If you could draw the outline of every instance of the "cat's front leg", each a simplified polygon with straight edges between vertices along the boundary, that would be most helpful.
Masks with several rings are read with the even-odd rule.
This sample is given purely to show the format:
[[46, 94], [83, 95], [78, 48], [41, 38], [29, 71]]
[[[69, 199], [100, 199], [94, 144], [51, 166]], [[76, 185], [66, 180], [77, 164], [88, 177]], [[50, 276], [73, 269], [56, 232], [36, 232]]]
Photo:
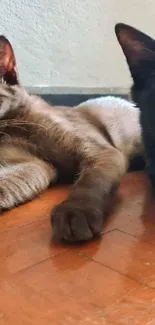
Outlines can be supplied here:
[[46, 190], [50, 184], [55, 182], [57, 177], [57, 172], [53, 166], [49, 165], [45, 162], [32, 155], [28, 152], [10, 145], [6, 147], [0, 147], [0, 212], [13, 208], [30, 200], [34, 198], [42, 192]]
[[64, 240], [69, 242], [78, 241], [86, 241], [91, 239], [102, 232], [105, 215], [107, 208], [111, 201], [113, 192], [116, 189], [127, 169], [127, 162], [125, 156], [118, 150], [113, 148], [109, 148], [104, 150], [99, 150], [91, 160], [88, 156], [83, 162], [81, 172], [79, 178], [75, 184], [68, 199], [58, 206], [55, 209], [52, 213], [53, 237], [58, 240]]

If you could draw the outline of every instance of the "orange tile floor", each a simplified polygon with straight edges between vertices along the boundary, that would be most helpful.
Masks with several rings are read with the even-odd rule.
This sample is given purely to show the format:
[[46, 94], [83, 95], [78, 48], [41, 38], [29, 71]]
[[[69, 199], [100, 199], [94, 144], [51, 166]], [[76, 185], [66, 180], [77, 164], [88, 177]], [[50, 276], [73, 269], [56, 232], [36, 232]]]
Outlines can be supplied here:
[[129, 173], [125, 178], [117, 194], [116, 205], [105, 226], [104, 233], [101, 239], [81, 246], [69, 246], [52, 242], [51, 237], [52, 232], [49, 219], [50, 212], [54, 205], [66, 198], [70, 188], [66, 186], [54, 187], [35, 200], [9, 212], [2, 215], [0, 221], [0, 325], [114, 325], [155, 325], [155, 200], [151, 195], [150, 186], [146, 176], [143, 172]]

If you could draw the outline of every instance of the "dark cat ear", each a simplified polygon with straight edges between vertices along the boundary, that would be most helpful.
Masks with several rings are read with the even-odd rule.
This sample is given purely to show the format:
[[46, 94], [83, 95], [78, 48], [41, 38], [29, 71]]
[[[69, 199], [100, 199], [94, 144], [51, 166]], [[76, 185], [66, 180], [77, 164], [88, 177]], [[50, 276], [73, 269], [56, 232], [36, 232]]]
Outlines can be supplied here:
[[0, 82], [4, 82], [8, 84], [9, 85], [14, 85], [19, 84], [18, 78], [18, 74], [17, 70], [16, 61], [13, 49], [9, 41], [2, 35], [0, 35]]
[[146, 78], [150, 72], [152, 68], [152, 62], [154, 65], [154, 69], [155, 67], [155, 43], [153, 39], [140, 31], [128, 25], [122, 23], [118, 23], [115, 27], [115, 32], [118, 40], [126, 57], [132, 76], [134, 80], [141, 79], [141, 80]]

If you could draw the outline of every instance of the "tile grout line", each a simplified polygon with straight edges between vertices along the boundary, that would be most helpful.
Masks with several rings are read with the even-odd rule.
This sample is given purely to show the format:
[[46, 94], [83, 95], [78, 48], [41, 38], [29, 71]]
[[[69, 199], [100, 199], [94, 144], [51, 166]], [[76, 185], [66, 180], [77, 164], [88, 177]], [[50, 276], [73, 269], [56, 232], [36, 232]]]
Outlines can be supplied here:
[[[129, 233], [118, 228], [116, 228], [114, 229], [120, 232], [130, 236], [134, 238], [140, 239], [140, 237], [138, 237], [135, 235]], [[143, 239], [142, 241], [154, 246], [155, 246], [155, 244], [150, 242], [150, 241]]]
[[122, 271], [119, 271], [114, 268], [110, 267], [110, 266], [103, 263], [99, 261], [95, 260], [87, 255], [87, 254], [84, 253], [79, 255], [82, 257], [83, 256], [84, 258], [88, 258], [87, 259], [99, 264], [100, 265], [105, 267], [123, 276], [128, 278], [129, 279], [143, 286], [153, 290], [155, 291], [155, 288], [154, 288], [150, 286], [144, 282], [138, 280], [126, 274], [121, 272]]
[[64, 247], [64, 250], [60, 252], [53, 255], [54, 256], [49, 256], [46, 258], [42, 260], [37, 262], [34, 264], [32, 264], [22, 269], [21, 269], [14, 273], [11, 273], [10, 276], [16, 276], [18, 274], [23, 273], [34, 267], [36, 267], [41, 264], [49, 260], [52, 260], [62, 255], [63, 254], [67, 253], [67, 252], [71, 250], [68, 248], [65, 249]]

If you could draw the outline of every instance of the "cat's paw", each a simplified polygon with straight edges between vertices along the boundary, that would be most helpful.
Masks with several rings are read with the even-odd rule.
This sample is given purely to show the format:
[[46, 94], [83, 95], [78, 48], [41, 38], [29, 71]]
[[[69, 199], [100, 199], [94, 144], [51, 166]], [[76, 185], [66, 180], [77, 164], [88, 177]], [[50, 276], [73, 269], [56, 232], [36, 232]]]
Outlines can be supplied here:
[[101, 209], [97, 206], [92, 205], [87, 202], [83, 205], [81, 207], [79, 201], [73, 201], [69, 200], [65, 201], [54, 209], [52, 213], [51, 219], [53, 228], [53, 235], [54, 239], [59, 240], [63, 240], [69, 242], [88, 241], [97, 236], [101, 234], [103, 227], [103, 213]]

